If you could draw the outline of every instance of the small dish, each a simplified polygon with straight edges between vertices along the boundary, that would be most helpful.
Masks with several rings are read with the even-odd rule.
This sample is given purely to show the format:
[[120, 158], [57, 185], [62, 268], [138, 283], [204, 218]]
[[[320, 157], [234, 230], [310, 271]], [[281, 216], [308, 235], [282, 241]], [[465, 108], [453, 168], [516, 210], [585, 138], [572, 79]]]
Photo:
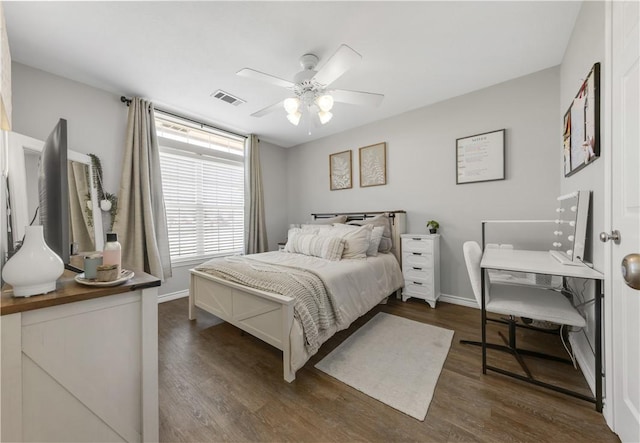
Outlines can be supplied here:
[[80, 284], [89, 286], [100, 287], [105, 287], [116, 286], [124, 283], [135, 276], [134, 272], [126, 269], [122, 269], [120, 275], [118, 279], [112, 281], [104, 282], [98, 281], [94, 279], [87, 279], [84, 277], [84, 273], [79, 274], [75, 277], [75, 281]]

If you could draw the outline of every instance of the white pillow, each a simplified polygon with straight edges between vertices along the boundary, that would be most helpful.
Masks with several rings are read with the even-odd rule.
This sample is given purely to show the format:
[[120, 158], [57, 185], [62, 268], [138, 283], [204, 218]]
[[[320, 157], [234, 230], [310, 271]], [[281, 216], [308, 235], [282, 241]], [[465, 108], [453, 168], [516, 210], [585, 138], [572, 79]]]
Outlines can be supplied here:
[[329, 229], [333, 226], [329, 225], [323, 225], [317, 224], [319, 225], [309, 224], [302, 224], [300, 227], [303, 232], [306, 233], [317, 233], [321, 230], [324, 230]]
[[289, 237], [285, 248], [285, 252], [297, 253], [307, 255], [323, 258], [333, 261], [337, 261], [341, 259], [346, 243], [344, 239], [338, 237], [322, 236], [314, 234], [309, 234], [301, 232], [294, 232]]
[[346, 241], [342, 257], [343, 259], [352, 258], [366, 258], [370, 244], [370, 240], [373, 226], [369, 225], [363, 226], [362, 227], [340, 224], [334, 224], [332, 229], [328, 231], [321, 231], [319, 235], [330, 236], [338, 236], [342, 238]]
[[376, 227], [381, 226], [385, 229], [379, 246], [379, 252], [390, 252], [393, 246], [392, 239], [391, 237], [392, 233], [389, 219], [388, 214], [384, 213], [369, 219], [362, 220], [358, 220], [350, 221], [349, 224], [354, 225], [363, 226], [368, 224]]
[[380, 243], [382, 239], [384, 231], [384, 227], [379, 226], [372, 229], [369, 247], [367, 251], [367, 256], [377, 256]]

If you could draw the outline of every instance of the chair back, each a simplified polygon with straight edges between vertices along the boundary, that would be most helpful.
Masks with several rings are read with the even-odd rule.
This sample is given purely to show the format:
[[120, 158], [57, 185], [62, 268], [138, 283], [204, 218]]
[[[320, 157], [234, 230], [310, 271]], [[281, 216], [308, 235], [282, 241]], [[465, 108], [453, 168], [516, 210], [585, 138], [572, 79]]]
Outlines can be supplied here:
[[[465, 261], [471, 284], [478, 305], [481, 306], [481, 299], [482, 295], [481, 290], [481, 269], [480, 265], [482, 256], [482, 251], [479, 244], [474, 241], [468, 241], [463, 244], [463, 250]], [[489, 302], [489, 296], [487, 292], [485, 295], [485, 301]]]

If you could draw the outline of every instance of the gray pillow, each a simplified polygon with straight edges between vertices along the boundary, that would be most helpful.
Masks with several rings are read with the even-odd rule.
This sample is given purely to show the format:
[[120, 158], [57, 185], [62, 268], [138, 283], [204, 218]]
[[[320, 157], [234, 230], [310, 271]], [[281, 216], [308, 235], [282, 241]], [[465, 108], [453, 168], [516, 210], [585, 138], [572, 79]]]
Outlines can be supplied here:
[[371, 225], [374, 227], [383, 227], [384, 229], [378, 250], [379, 252], [386, 253], [391, 251], [393, 245], [391, 235], [391, 228], [389, 219], [387, 213], [381, 214], [372, 218], [363, 220], [358, 220], [350, 221], [348, 224], [363, 226], [364, 225]]

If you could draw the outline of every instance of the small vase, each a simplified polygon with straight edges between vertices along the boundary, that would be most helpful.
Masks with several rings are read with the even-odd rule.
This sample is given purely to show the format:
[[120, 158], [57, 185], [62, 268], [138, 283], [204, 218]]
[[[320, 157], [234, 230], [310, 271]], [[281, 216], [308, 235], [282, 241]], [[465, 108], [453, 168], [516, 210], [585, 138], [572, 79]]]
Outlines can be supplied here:
[[3, 279], [13, 286], [13, 296], [18, 297], [26, 297], [38, 294], [44, 294], [56, 290], [56, 281], [64, 273], [64, 264], [62, 260], [54, 251], [49, 248], [44, 239], [43, 226], [26, 226], [24, 242], [16, 254], [11, 257], [5, 265], [2, 274]]

